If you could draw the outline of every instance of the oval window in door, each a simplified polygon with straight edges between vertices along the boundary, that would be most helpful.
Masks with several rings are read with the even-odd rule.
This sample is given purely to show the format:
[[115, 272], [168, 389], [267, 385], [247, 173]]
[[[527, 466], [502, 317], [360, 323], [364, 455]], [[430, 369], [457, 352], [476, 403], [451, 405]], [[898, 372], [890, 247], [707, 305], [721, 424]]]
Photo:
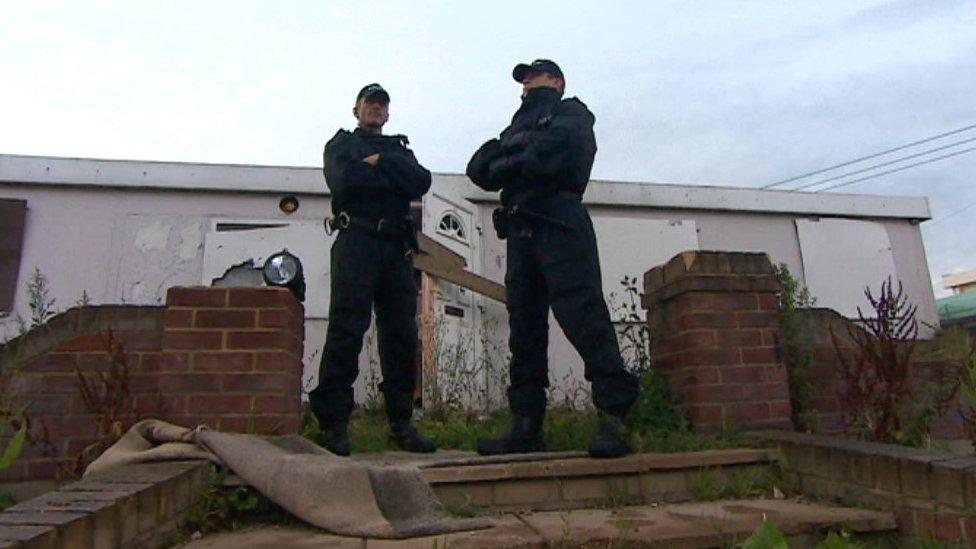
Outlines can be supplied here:
[[468, 241], [465, 228], [459, 216], [453, 212], [448, 211], [442, 215], [437, 227], [439, 233], [456, 239], [464, 242]]

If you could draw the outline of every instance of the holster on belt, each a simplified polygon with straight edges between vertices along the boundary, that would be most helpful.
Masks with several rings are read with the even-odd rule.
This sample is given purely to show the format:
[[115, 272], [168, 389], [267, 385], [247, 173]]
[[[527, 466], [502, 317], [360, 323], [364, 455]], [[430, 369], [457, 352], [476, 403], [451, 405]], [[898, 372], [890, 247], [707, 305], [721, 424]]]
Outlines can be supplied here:
[[492, 214], [492, 224], [499, 239], [504, 240], [508, 237], [509, 231], [509, 218], [505, 208], [503, 207], [493, 209]]
[[366, 231], [388, 239], [402, 239], [415, 253], [419, 251], [419, 243], [416, 228], [411, 217], [370, 219], [365, 217], [351, 216], [343, 211], [329, 221], [331, 227], [335, 230], [342, 230], [350, 228], [354, 228]]
[[406, 217], [404, 230], [408, 245], [414, 253], [419, 253], [419, 244], [417, 232], [417, 229], [412, 219]]
[[567, 222], [549, 215], [544, 214], [519, 204], [494, 209], [492, 213], [492, 222], [498, 238], [504, 240], [511, 232], [513, 225], [520, 226], [542, 223], [556, 226], [567, 229], [574, 229], [573, 225]]

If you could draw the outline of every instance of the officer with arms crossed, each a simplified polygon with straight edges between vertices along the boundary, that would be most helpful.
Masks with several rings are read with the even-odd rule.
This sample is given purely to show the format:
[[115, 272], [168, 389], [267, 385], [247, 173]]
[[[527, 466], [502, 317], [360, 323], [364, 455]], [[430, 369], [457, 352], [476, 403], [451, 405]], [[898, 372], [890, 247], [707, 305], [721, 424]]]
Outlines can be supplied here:
[[523, 86], [522, 104], [499, 138], [489, 140], [474, 155], [467, 167], [467, 176], [478, 186], [489, 191], [501, 190], [502, 207], [494, 212], [495, 228], [501, 238], [507, 238], [507, 308], [509, 312], [511, 364], [508, 397], [514, 423], [500, 438], [478, 440], [477, 451], [486, 454], [545, 451], [542, 427], [546, 404], [548, 327], [548, 312], [550, 307], [563, 331], [585, 362], [585, 378], [591, 382], [594, 402], [600, 414], [597, 434], [589, 444], [589, 454], [595, 457], [616, 457], [630, 452], [622, 421], [640, 391], [636, 377], [624, 369], [616, 336], [603, 295], [596, 241], [591, 220], [581, 202], [596, 152], [592, 113], [576, 98], [562, 99], [566, 79], [556, 63], [542, 59], [514, 67], [513, 78]]
[[352, 386], [358, 374], [358, 361], [364, 334], [370, 323], [372, 307], [375, 303], [380, 361], [383, 380], [379, 387], [384, 396], [391, 441], [400, 448], [413, 452], [433, 452], [436, 448], [433, 441], [420, 435], [410, 424], [416, 380], [415, 367], [417, 340], [416, 307], [417, 299], [413, 273], [413, 255], [417, 246], [415, 229], [410, 217], [410, 203], [427, 192], [431, 183], [431, 173], [419, 164], [403, 135], [382, 135], [381, 130], [389, 118], [389, 95], [379, 84], [371, 84], [359, 91], [353, 113], [359, 124], [355, 131], [340, 130], [324, 147], [324, 175], [331, 194], [333, 217], [328, 220], [330, 230], [337, 230], [338, 234], [331, 250], [331, 298], [327, 336], [320, 367], [318, 386], [309, 394], [311, 407], [326, 435], [325, 447], [337, 455], [349, 455], [347, 426], [354, 403]]

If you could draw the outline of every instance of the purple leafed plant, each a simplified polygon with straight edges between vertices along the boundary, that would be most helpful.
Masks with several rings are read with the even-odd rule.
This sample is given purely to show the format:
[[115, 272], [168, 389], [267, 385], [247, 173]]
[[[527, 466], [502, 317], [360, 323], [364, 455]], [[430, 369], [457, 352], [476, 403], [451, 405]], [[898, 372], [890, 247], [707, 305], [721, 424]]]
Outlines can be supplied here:
[[890, 277], [883, 284], [877, 297], [866, 287], [865, 294], [873, 309], [869, 317], [858, 307], [859, 327], [849, 323], [844, 326], [853, 346], [852, 350], [842, 343], [831, 328], [831, 335], [847, 390], [842, 397], [845, 411], [845, 424], [848, 432], [867, 433], [873, 440], [881, 442], [898, 442], [902, 436], [901, 413], [913, 396], [910, 380], [918, 332], [918, 324], [916, 318], [917, 307], [909, 302], [900, 281], [895, 291]]

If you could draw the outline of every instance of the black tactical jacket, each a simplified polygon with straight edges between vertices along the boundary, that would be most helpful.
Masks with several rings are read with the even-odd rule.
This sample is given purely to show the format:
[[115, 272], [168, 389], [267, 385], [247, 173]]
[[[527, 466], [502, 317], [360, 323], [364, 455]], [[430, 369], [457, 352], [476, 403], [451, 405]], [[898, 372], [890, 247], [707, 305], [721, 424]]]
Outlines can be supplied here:
[[467, 167], [466, 173], [475, 184], [488, 191], [502, 190], [501, 201], [507, 205], [519, 202], [527, 196], [542, 197], [562, 191], [571, 191], [582, 195], [588, 182], [596, 150], [593, 128], [595, 117], [577, 97], [561, 100], [558, 92], [551, 88], [536, 88], [529, 91], [508, 127], [495, 139], [488, 141], [474, 154]]
[[[428, 191], [431, 183], [431, 173], [419, 164], [414, 154], [407, 146], [407, 137], [400, 135], [375, 135], [358, 128], [351, 132], [340, 130], [325, 146], [323, 154], [325, 180], [332, 194], [331, 205], [333, 213], [345, 212], [351, 215], [373, 219], [386, 218], [402, 218], [409, 215], [409, 202], [419, 198]], [[375, 153], [379, 153], [379, 160], [375, 167], [362, 160]]]

